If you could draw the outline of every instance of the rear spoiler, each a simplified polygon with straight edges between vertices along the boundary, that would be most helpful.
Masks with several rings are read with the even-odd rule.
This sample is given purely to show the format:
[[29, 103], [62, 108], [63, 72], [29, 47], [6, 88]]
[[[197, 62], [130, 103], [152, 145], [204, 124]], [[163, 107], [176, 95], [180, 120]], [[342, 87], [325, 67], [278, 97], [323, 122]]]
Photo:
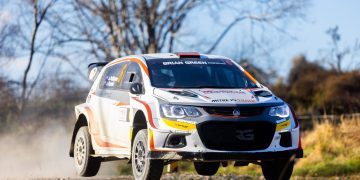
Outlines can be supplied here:
[[93, 63], [90, 63], [88, 66], [88, 77], [90, 81], [94, 81], [96, 79], [100, 72], [103, 67], [107, 64], [109, 63], [107, 62], [97, 62]]

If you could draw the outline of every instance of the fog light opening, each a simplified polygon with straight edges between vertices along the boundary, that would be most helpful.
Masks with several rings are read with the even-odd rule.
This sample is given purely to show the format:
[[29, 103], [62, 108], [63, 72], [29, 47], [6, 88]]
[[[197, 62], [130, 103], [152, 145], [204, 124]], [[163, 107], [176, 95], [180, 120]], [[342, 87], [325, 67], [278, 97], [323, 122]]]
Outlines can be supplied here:
[[289, 132], [283, 132], [281, 133], [280, 134], [281, 137], [280, 142], [280, 146], [285, 147], [290, 147], [292, 146], [292, 142], [291, 133]]
[[185, 135], [174, 134], [170, 134], [167, 139], [165, 145], [165, 147], [174, 148], [178, 148], [185, 147], [186, 145], [186, 140]]

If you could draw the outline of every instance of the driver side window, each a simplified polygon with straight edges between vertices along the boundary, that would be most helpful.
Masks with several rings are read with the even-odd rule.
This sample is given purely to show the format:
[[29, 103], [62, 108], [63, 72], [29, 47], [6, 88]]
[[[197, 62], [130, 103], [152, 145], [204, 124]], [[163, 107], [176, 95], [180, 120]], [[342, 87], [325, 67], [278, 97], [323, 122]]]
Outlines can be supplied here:
[[131, 85], [134, 83], [143, 83], [142, 80], [141, 70], [138, 64], [134, 62], [130, 62], [128, 66], [122, 82], [120, 86], [121, 89], [124, 90], [129, 90]]

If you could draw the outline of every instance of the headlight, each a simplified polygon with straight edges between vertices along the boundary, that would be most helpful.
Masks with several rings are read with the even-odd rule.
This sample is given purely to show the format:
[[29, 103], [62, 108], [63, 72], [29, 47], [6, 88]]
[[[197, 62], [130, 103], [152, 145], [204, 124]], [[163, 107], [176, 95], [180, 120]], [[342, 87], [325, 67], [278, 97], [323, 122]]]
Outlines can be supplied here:
[[281, 106], [271, 107], [270, 112], [269, 110], [269, 115], [271, 116], [275, 116], [279, 117], [284, 118], [289, 116], [290, 110], [288, 106], [287, 105], [283, 105]]
[[160, 105], [161, 109], [164, 116], [170, 118], [177, 118], [194, 117], [198, 117], [202, 115], [201, 112], [194, 107], [188, 106], [167, 105]]

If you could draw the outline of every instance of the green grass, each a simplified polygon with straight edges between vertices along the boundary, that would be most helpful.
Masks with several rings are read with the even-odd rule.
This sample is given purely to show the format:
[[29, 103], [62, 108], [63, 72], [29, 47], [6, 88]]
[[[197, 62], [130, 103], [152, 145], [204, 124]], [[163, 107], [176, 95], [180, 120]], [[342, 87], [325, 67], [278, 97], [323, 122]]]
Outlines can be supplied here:
[[360, 171], [360, 159], [348, 159], [342, 162], [337, 162], [336, 160], [332, 160], [319, 163], [302, 167], [297, 168], [295, 169], [293, 174], [297, 176], [310, 176], [315, 177], [322, 176], [320, 177], [339, 176], [358, 174]]
[[341, 123], [336, 125], [326, 122], [316, 125], [313, 131], [307, 133], [303, 139], [304, 151], [305, 157], [299, 160], [299, 161], [295, 166], [294, 175], [301, 176], [325, 177], [334, 176], [342, 176], [355, 175], [360, 173], [360, 138], [359, 134], [360, 130], [360, 119], [342, 119]]

